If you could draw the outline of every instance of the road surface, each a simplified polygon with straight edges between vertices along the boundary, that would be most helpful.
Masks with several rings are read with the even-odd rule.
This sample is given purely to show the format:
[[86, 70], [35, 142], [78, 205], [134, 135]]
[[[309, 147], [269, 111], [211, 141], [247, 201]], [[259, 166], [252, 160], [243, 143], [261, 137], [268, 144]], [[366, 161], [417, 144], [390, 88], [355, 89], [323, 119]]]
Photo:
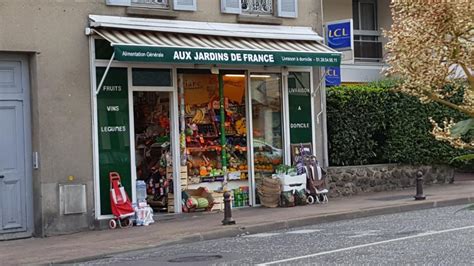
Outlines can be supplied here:
[[300, 265], [315, 264], [320, 265], [343, 264], [420, 264], [443, 265], [474, 265], [474, 211], [459, 210], [466, 206], [448, 207], [355, 219], [279, 231], [250, 235], [243, 235], [238, 237], [169, 246], [126, 253], [81, 263], [80, 265], [246, 265]]

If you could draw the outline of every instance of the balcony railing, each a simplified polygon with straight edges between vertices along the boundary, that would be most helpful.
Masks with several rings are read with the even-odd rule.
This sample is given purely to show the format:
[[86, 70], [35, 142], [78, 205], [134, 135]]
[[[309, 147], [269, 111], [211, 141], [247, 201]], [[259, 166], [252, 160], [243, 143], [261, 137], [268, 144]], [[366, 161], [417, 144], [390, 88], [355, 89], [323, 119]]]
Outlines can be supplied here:
[[380, 36], [379, 32], [375, 31], [364, 31], [354, 30], [354, 56], [356, 60], [360, 61], [377, 62], [382, 62], [383, 58], [382, 42], [380, 40]]
[[241, 0], [242, 10], [243, 13], [252, 14], [267, 14], [269, 15], [273, 14], [273, 0]]
[[165, 9], [169, 8], [169, 0], [132, 0], [131, 2], [132, 6], [138, 7], [157, 8], [161, 8]]

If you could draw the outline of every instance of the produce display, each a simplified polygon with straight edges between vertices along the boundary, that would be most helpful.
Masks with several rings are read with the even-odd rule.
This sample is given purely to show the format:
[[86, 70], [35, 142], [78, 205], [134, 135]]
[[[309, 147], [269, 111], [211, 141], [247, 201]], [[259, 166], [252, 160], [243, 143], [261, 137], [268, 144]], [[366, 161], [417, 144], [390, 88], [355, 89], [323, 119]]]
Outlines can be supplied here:
[[263, 152], [257, 152], [255, 155], [255, 160], [254, 158], [255, 163], [255, 167], [256, 171], [261, 171], [265, 172], [267, 171], [272, 173], [275, 172], [275, 168], [282, 163], [281, 157], [273, 157]]
[[183, 212], [190, 212], [195, 211], [200, 209], [203, 210], [211, 210], [216, 200], [212, 197], [212, 193], [205, 187], [201, 187], [197, 189], [189, 189], [182, 192], [183, 208]]
[[234, 207], [249, 206], [249, 188], [236, 181], [243, 181], [248, 180], [246, 103], [245, 98], [246, 78], [242, 75], [222, 75], [223, 87], [219, 88], [219, 76], [190, 71], [177, 75], [182, 80], [183, 88], [180, 92], [180, 149], [186, 155], [182, 157], [182, 165], [186, 165], [187, 171], [187, 180], [188, 188], [197, 187], [211, 189], [210, 193], [221, 195], [218, 202], [209, 202], [206, 207], [205, 197], [195, 192], [191, 189], [186, 189], [182, 204], [184, 211], [192, 211], [202, 209], [222, 209], [222, 193], [227, 188], [232, 188]]
[[247, 147], [245, 110], [245, 106], [225, 98], [225, 128], [226, 142], [224, 147], [221, 143], [220, 134], [220, 108], [219, 101], [215, 100], [205, 104], [185, 105], [186, 128], [185, 132], [186, 144], [188, 174], [190, 182], [202, 182], [223, 181], [224, 172], [222, 161], [222, 149], [226, 148], [226, 159], [229, 172], [235, 176], [236, 172], [239, 172], [239, 177], [234, 179], [246, 180], [248, 178], [247, 173], [248, 168], [247, 163]]

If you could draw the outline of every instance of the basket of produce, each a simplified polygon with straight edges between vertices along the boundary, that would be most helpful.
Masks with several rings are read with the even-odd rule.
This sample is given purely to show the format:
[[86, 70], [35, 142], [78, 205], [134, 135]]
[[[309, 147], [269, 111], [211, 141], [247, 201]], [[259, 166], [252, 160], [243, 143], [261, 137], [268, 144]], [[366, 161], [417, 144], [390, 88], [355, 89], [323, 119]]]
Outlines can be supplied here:
[[182, 195], [183, 205], [183, 209], [185, 212], [202, 211], [210, 211], [214, 204], [214, 199], [212, 195], [208, 190], [209, 189], [202, 187], [197, 188], [199, 189], [190, 189], [183, 191]]

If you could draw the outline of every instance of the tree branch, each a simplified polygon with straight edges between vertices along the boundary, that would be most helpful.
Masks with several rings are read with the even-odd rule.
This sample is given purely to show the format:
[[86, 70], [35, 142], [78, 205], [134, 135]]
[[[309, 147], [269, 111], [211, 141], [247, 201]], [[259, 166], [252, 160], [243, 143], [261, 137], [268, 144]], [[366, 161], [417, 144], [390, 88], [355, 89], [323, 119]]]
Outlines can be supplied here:
[[470, 90], [473, 91], [474, 91], [474, 77], [468, 67], [463, 63], [459, 63], [459, 64], [462, 68], [465, 73], [465, 74], [470, 85]]
[[425, 95], [431, 100], [433, 101], [449, 107], [453, 109], [457, 110], [471, 117], [474, 117], [474, 110], [471, 110], [463, 108], [446, 100], [442, 99], [436, 95], [430, 92], [425, 91]]

